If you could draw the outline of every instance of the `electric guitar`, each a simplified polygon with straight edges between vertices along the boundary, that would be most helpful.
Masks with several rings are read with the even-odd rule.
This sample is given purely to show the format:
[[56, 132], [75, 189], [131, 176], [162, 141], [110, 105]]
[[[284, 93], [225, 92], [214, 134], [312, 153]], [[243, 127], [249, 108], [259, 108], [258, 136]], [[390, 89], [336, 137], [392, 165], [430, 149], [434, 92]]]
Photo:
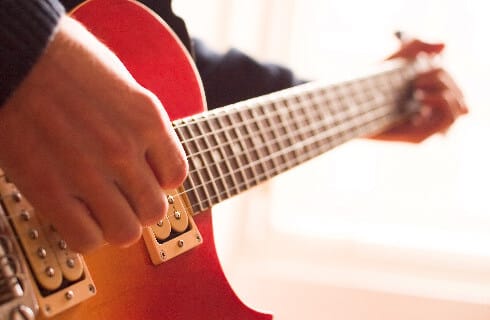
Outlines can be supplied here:
[[211, 206], [221, 202], [333, 148], [351, 139], [380, 132], [407, 118], [416, 108], [406, 108], [411, 96], [410, 82], [422, 67], [416, 62], [385, 63], [374, 72], [336, 83], [313, 82], [207, 112], [202, 85], [190, 56], [171, 30], [159, 17], [141, 4], [131, 0], [91, 0], [81, 5], [73, 12], [74, 16], [116, 53], [136, 79], [159, 97], [173, 121], [173, 125], [187, 153], [190, 169], [188, 177], [182, 187], [168, 192], [169, 211], [159, 223], [145, 229], [143, 239], [131, 248], [123, 249], [107, 246], [85, 257], [71, 251], [53, 228], [45, 224], [22, 194], [0, 169], [0, 319], [54, 319], [71, 320], [170, 319], [174, 320], [271, 319], [271, 315], [252, 310], [238, 298], [229, 285], [219, 263], [213, 240]]

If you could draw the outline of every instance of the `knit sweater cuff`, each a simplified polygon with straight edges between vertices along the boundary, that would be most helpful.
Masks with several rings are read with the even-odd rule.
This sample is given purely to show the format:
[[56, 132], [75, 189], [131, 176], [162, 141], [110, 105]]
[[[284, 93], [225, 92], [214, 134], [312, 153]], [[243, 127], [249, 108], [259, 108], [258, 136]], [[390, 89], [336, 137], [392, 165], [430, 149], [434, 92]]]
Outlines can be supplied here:
[[60, 18], [64, 13], [64, 7], [56, 0], [0, 0], [0, 42], [2, 47], [0, 49], [0, 106], [3, 105], [8, 98], [29, 72], [48, 44], [52, 36]]

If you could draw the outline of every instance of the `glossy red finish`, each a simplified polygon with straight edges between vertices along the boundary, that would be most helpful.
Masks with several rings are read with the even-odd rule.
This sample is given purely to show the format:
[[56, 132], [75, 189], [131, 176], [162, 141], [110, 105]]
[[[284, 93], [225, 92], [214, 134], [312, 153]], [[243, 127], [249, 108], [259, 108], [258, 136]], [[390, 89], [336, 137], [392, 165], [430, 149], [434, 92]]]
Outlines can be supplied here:
[[[92, 254], [85, 257], [97, 288], [96, 296], [77, 306], [53, 318], [55, 319], [112, 320], [130, 319], [135, 320], [171, 319], [176, 320], [271, 319], [272, 316], [254, 311], [241, 302], [228, 284], [219, 262], [214, 244], [211, 211], [196, 215], [195, 219], [204, 240], [203, 244], [179, 257], [158, 266], [152, 265], [143, 240], [128, 249], [123, 249], [107, 246]], [[171, 118], [175, 119], [201, 112], [206, 108], [202, 93], [202, 87], [187, 53], [165, 24], [148, 10], [135, 2], [126, 0], [92, 0], [77, 8], [73, 15], [117, 54], [136, 79], [144, 86], [154, 92], [162, 101]]]

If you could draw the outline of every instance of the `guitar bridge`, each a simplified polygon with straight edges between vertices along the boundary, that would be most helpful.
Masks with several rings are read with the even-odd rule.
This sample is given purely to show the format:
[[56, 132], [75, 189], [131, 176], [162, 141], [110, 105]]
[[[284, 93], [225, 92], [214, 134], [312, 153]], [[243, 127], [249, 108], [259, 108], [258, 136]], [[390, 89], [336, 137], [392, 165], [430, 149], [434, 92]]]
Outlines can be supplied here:
[[[0, 238], [2, 242], [0, 246], [0, 268], [1, 272], [0, 285], [0, 319], [9, 319], [12, 312], [28, 313], [32, 311], [32, 319], [39, 310], [45, 317], [51, 317], [95, 295], [95, 287], [82, 256], [70, 250], [65, 242], [51, 225], [44, 224], [40, 216], [35, 214], [35, 210], [17, 189], [14, 184], [9, 183], [0, 168], [0, 185], [1, 223]], [[1, 297], [4, 291], [13, 298], [3, 301]], [[11, 304], [25, 306], [23, 310], [12, 309]], [[24, 299], [21, 304], [15, 300], [20, 297]]]
[[156, 224], [150, 227], [145, 228], [143, 232], [143, 236], [152, 262], [156, 265], [160, 264], [188, 251], [202, 243], [202, 237], [192, 217], [192, 207], [182, 187], [178, 189], [166, 192], [169, 208], [165, 217]]
[[[21, 250], [16, 240], [7, 215], [2, 205], [0, 205], [0, 319], [6, 319], [15, 318], [16, 314], [21, 315], [25, 315], [25, 319], [33, 319], [38, 310], [38, 303], [33, 288], [29, 279], [29, 272], [28, 267]], [[0, 180], [4, 176], [0, 168]], [[2, 186], [0, 183], [0, 196], [2, 193]]]

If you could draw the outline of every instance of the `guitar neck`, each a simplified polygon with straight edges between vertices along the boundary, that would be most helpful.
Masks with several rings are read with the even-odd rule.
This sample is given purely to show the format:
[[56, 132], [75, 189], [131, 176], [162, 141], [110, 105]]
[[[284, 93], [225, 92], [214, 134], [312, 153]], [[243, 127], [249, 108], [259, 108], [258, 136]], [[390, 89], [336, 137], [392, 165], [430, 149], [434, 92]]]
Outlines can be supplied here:
[[189, 175], [184, 186], [194, 212], [200, 212], [222, 201], [251, 188], [275, 176], [354, 138], [376, 134], [407, 118], [415, 110], [406, 107], [411, 95], [410, 83], [417, 72], [415, 64], [404, 63], [400, 64], [390, 63], [381, 70], [364, 76], [334, 84], [327, 84], [320, 82], [309, 83], [260, 97], [241, 102], [174, 122], [174, 127], [188, 155]]

